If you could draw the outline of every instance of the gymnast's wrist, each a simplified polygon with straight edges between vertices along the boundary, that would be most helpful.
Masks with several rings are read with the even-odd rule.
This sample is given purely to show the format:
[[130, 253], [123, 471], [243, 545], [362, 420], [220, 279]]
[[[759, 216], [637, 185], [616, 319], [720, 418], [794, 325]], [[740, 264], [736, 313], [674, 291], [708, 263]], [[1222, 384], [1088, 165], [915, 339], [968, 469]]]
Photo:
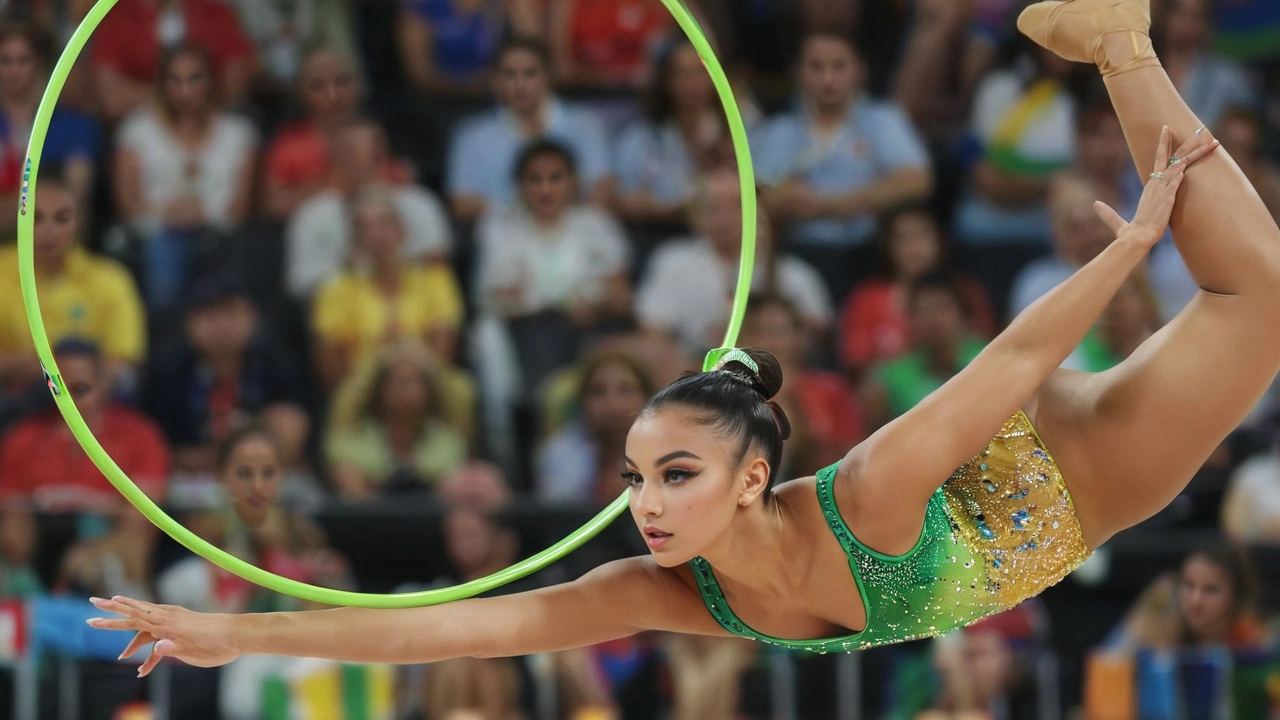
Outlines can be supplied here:
[[251, 626], [256, 615], [250, 615], [222, 614], [228, 641], [238, 657], [253, 653], [250, 640], [253, 634]]
[[1135, 248], [1145, 252], [1150, 250], [1160, 239], [1164, 234], [1163, 230], [1141, 223], [1130, 223], [1118, 234], [1116, 242], [1124, 244], [1132, 244]]
[[278, 622], [282, 614], [276, 613], [249, 613], [247, 614], [229, 614], [225, 615], [228, 640], [238, 656], [257, 654], [282, 654], [280, 648], [273, 648], [274, 643], [272, 638], [279, 634]]

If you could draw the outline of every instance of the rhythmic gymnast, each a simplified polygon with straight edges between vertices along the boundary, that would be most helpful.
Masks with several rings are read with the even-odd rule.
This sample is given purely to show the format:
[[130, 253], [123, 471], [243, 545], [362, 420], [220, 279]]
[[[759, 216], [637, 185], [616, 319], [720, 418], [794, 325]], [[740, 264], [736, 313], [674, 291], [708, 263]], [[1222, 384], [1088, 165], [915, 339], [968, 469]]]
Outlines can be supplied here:
[[[774, 485], [788, 423], [769, 399], [783, 382], [775, 359], [762, 351], [732, 351], [714, 371], [682, 378], [655, 395], [635, 421], [626, 441], [625, 471], [631, 514], [651, 553], [601, 566], [573, 582], [510, 596], [396, 610], [346, 608], [300, 613], [216, 615], [124, 598], [94, 601], [100, 609], [123, 616], [89, 621], [95, 627], [136, 632], [124, 655], [154, 643], [139, 672], [146, 675], [163, 656], [212, 667], [252, 653], [319, 657], [353, 662], [422, 663], [452, 658], [523, 655], [589, 645], [647, 630], [744, 636], [802, 650], [843, 652], [945, 632], [1016, 605], [1062, 579], [1108, 538], [1163, 509], [1260, 398], [1280, 368], [1280, 231], [1244, 176], [1178, 96], [1150, 46], [1148, 0], [1074, 0], [1033, 4], [1018, 20], [1021, 31], [1066, 59], [1096, 63], [1103, 75], [1140, 172], [1152, 174], [1130, 223], [1102, 204], [1096, 209], [1117, 237], [1103, 253], [1015, 319], [968, 367], [928, 398], [815, 476]], [[1177, 246], [1202, 290], [1177, 317], [1116, 368], [1093, 375], [1057, 369], [1170, 224]]]

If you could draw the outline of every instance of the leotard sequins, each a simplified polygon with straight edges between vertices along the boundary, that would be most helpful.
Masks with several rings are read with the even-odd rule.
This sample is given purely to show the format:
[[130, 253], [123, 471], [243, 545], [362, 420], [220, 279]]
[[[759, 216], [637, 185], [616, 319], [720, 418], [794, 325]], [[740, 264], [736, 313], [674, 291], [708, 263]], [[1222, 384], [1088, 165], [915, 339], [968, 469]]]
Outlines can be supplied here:
[[762, 635], [741, 622], [729, 607], [708, 562], [699, 557], [691, 561], [700, 592], [712, 616], [732, 634], [792, 649], [822, 653], [847, 652], [942, 634], [1013, 607], [1063, 579], [1090, 556], [1061, 473], [1027, 417], [1021, 411], [1011, 418], [983, 452], [960, 467], [928, 501], [923, 531], [915, 548], [900, 557], [885, 556], [859, 543], [837, 510], [832, 487], [838, 464], [817, 472], [817, 492], [826, 520], [844, 550], [866, 610], [866, 629], [848, 636], [817, 640], [786, 640]]

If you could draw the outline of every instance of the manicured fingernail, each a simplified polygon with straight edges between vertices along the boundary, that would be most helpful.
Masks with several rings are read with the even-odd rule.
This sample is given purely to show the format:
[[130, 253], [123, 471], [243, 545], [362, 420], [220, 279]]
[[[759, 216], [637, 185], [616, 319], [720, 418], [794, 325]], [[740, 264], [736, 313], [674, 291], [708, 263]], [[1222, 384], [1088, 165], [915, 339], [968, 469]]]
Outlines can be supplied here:
[[88, 599], [91, 601], [89, 602], [96, 604], [104, 601], [103, 599], [96, 597], [92, 597]]

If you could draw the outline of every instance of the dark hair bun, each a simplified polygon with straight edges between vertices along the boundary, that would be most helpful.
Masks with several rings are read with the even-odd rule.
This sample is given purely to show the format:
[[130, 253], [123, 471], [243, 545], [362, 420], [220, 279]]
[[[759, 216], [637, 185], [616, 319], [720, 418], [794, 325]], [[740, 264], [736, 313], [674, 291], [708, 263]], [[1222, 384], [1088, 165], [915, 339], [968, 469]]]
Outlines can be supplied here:
[[768, 351], [751, 348], [741, 348], [758, 367], [758, 371], [753, 369], [739, 361], [728, 361], [722, 369], [737, 376], [751, 386], [772, 411], [783, 441], [788, 439], [791, 433], [791, 425], [782, 408], [772, 400], [782, 388], [783, 376], [780, 364], [776, 357]]
[[726, 369], [731, 368], [749, 378], [757, 391], [765, 401], [771, 400], [781, 389], [783, 381], [783, 376], [780, 364], [775, 356], [768, 351], [752, 348], [742, 348], [743, 352], [749, 356], [758, 366], [758, 371], [752, 369], [739, 362], [733, 361], [726, 364]]
[[792, 431], [791, 425], [784, 411], [778, 403], [771, 401], [767, 403], [773, 413], [781, 436], [781, 440], [785, 441], [790, 438]]

